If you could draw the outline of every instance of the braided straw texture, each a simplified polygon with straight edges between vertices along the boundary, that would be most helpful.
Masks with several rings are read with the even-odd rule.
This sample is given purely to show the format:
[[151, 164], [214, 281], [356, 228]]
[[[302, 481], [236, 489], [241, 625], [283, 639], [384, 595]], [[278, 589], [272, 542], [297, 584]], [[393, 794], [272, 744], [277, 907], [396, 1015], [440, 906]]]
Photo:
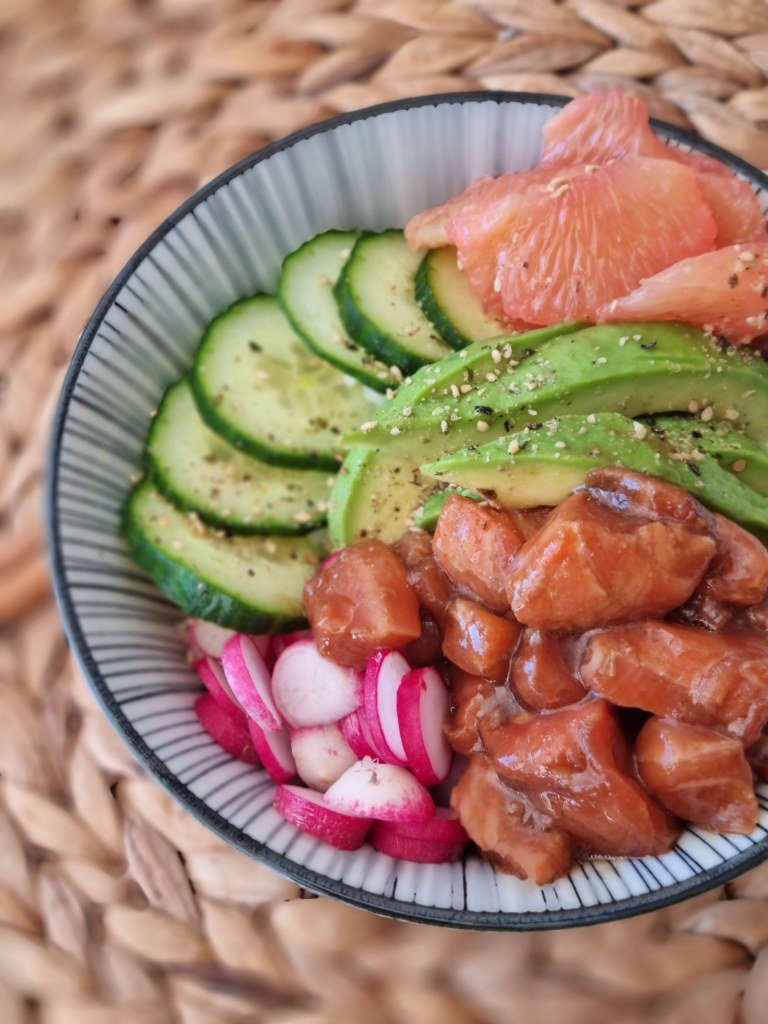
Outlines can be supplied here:
[[768, 864], [722, 890], [656, 915], [581, 931], [539, 935], [474, 935], [390, 922], [308, 895], [223, 845], [177, 807], [143, 775], [100, 715], [67, 650], [52, 601], [41, 537], [41, 469], [55, 397], [78, 333], [109, 279], [156, 224], [202, 182], [267, 141], [336, 112], [411, 94], [486, 88], [571, 94], [617, 86], [639, 93], [657, 116], [690, 127], [762, 166], [768, 166], [768, 6], [761, 0], [476, 0], [46, 0], [0, 0], [0, 228], [6, 242], [0, 251], [0, 807], [0, 1021], [4, 1024], [247, 1024], [531, 1024], [760, 1024], [768, 1019]]

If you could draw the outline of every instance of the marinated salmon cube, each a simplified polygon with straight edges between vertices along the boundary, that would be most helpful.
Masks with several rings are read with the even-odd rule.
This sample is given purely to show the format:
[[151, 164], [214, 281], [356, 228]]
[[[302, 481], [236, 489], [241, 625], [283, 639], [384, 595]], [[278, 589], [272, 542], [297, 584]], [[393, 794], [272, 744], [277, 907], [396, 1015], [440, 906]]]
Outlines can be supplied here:
[[505, 510], [505, 514], [510, 517], [521, 534], [526, 541], [536, 534], [545, 523], [552, 511], [552, 506], [539, 506], [534, 508], [522, 510]]
[[551, 882], [567, 872], [573, 861], [573, 845], [569, 836], [554, 826], [548, 816], [537, 813], [526, 800], [507, 788], [498, 778], [490, 761], [482, 755], [473, 755], [467, 769], [451, 793], [451, 804], [470, 837], [484, 853], [487, 859], [503, 871], [523, 879], [532, 879], [538, 886]]
[[637, 856], [656, 855], [669, 850], [680, 830], [673, 818], [651, 798], [631, 773], [632, 763], [631, 752], [621, 729], [616, 711], [607, 701], [595, 699], [558, 711], [534, 714], [524, 712], [499, 722], [493, 714], [479, 720], [479, 729], [484, 746], [500, 778], [525, 795], [536, 809], [551, 815], [555, 825], [569, 833], [583, 852], [611, 856]]
[[522, 630], [518, 624], [493, 613], [477, 602], [457, 596], [448, 607], [444, 623], [443, 654], [450, 661], [466, 672], [500, 682], [506, 679], [512, 655]]
[[703, 585], [692, 596], [688, 601], [672, 614], [675, 619], [716, 632], [722, 632], [727, 628], [734, 618], [734, 611], [730, 606], [704, 595]]
[[405, 566], [391, 548], [377, 540], [368, 540], [345, 548], [304, 586], [304, 605], [318, 648], [323, 655], [340, 664], [362, 668], [373, 653], [380, 648], [402, 649], [423, 634], [418, 600], [408, 584]]
[[538, 710], [549, 710], [569, 705], [582, 699], [587, 692], [575, 674], [564, 641], [550, 633], [527, 629], [523, 633], [512, 663], [511, 684], [518, 697], [529, 707]]
[[468, 674], [452, 666], [448, 673], [451, 698], [451, 714], [444, 728], [446, 736], [451, 746], [457, 753], [467, 756], [477, 748], [479, 742], [478, 721], [488, 707], [493, 705], [497, 687], [495, 683], [490, 680]]
[[718, 514], [715, 518], [717, 531], [717, 548], [715, 556], [698, 591], [703, 597], [712, 601], [728, 603], [745, 607], [761, 602], [768, 588], [768, 550], [758, 539], [738, 525]]
[[416, 529], [411, 529], [393, 544], [393, 550], [403, 562], [407, 568], [411, 568], [419, 563], [423, 558], [433, 556], [432, 545], [432, 536], [424, 530]]
[[720, 832], [750, 834], [757, 825], [758, 808], [751, 770], [740, 741], [701, 726], [692, 725], [675, 720], [653, 717], [643, 726], [636, 740], [636, 756], [639, 775], [648, 790], [660, 803], [674, 814], [701, 827]]
[[747, 613], [747, 620], [750, 627], [759, 632], [768, 633], [768, 600], [763, 600], [762, 602], [751, 607]]
[[431, 615], [422, 611], [421, 615], [422, 631], [420, 636], [405, 647], [403, 653], [409, 664], [414, 668], [434, 665], [442, 660], [442, 631], [440, 625]]
[[644, 622], [593, 633], [588, 639], [579, 673], [586, 686], [619, 706], [639, 708], [662, 717], [674, 717], [691, 724], [720, 729], [742, 741], [747, 746], [756, 741], [768, 719], [768, 637], [749, 633], [715, 634], [689, 627], [665, 622]]
[[673, 519], [663, 520], [612, 509], [583, 490], [571, 494], [551, 515], [540, 531], [522, 547], [513, 563], [508, 586], [510, 604], [517, 620], [536, 630], [581, 631], [608, 624], [662, 616], [685, 602], [700, 583], [715, 552], [715, 539]]
[[439, 517], [433, 540], [433, 550], [438, 562], [453, 584], [463, 592], [477, 599], [493, 611], [501, 613], [509, 610], [506, 588], [512, 558], [524, 542], [525, 535], [513, 517], [504, 512], [481, 505], [463, 496], [455, 495], [448, 499]]
[[714, 535], [716, 529], [713, 515], [687, 491], [675, 485], [652, 476], [618, 467], [604, 467], [590, 471], [586, 478], [586, 484], [592, 495], [615, 511], [638, 515], [645, 518], [678, 522], [697, 534]]
[[442, 570], [434, 557], [431, 553], [407, 569], [407, 578], [409, 585], [416, 595], [422, 607], [426, 610], [436, 619], [442, 621], [446, 613], [447, 607], [454, 596], [454, 591], [448, 578]]
[[768, 781], [768, 735], [764, 733], [751, 745], [746, 752], [748, 762], [757, 777], [762, 781]]

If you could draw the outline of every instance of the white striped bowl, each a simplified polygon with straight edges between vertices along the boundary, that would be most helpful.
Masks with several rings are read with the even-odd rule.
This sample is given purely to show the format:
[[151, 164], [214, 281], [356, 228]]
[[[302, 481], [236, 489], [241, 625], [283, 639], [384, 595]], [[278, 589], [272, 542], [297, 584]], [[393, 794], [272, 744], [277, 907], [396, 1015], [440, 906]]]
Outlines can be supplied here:
[[[181, 804], [227, 841], [307, 888], [388, 915], [425, 922], [483, 929], [542, 929], [587, 924], [648, 911], [718, 885], [763, 859], [768, 851], [768, 788], [760, 787], [761, 821], [754, 835], [724, 837], [687, 827], [672, 852], [660, 857], [584, 863], [558, 882], [542, 887], [504, 875], [471, 853], [460, 863], [436, 866], [399, 862], [365, 847], [354, 853], [339, 852], [298, 832], [271, 809], [274, 787], [264, 772], [231, 759], [202, 732], [192, 707], [201, 688], [187, 664], [178, 629], [180, 614], [132, 563], [119, 531], [120, 510], [133, 475], [141, 472], [141, 454], [150, 416], [166, 387], [190, 367], [204, 324], [241, 296], [274, 289], [282, 258], [311, 236], [331, 228], [382, 228], [403, 225], [413, 213], [446, 199], [477, 177], [534, 166], [540, 153], [540, 127], [564, 101], [555, 97], [502, 93], [470, 93], [408, 100], [357, 112], [301, 131], [252, 155], [211, 182], [170, 216], [138, 250], [101, 300], [79, 343], [61, 395], [51, 450], [49, 505], [50, 539], [57, 593], [69, 638], [106, 716], [147, 769]], [[658, 133], [679, 145], [717, 155], [766, 196], [768, 179], [742, 161], [672, 127], [657, 124]]]

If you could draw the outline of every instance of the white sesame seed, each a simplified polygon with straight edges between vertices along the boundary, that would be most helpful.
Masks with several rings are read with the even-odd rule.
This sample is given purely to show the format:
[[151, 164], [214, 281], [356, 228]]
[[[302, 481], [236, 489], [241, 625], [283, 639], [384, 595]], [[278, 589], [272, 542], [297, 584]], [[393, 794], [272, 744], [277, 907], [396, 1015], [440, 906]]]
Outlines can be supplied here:
[[498, 349], [494, 349], [491, 353], [492, 360], [495, 364], [499, 364], [502, 360], [502, 354]]
[[587, 418], [587, 422], [591, 424], [595, 424], [596, 422], [596, 415], [594, 414], [590, 414], [585, 418]]
[[462, 384], [459, 389], [461, 394], [466, 394], [472, 391], [472, 385], [468, 384]]
[[446, 420], [442, 420], [440, 426], [441, 432], [445, 434], [446, 433], [448, 432], [448, 423]]
[[732, 466], [733, 473], [742, 473], [746, 469], [747, 465], [746, 460], [742, 458], [735, 461]]
[[485, 380], [491, 383], [498, 381], [498, 375], [492, 372], [490, 372], [485, 374]]
[[517, 439], [513, 439], [508, 446], [508, 452], [510, 455], [514, 455], [518, 453], [520, 449], [519, 441]]
[[712, 407], [708, 406], [709, 407], [704, 408], [701, 414], [701, 420], [705, 422], [712, 421], [714, 413]]
[[401, 433], [400, 429], [396, 426], [395, 426], [391, 428], [390, 433], [391, 436], [397, 436]]
[[477, 431], [483, 433], [488, 431], [489, 425], [487, 421], [483, 420], [479, 420], [475, 422]]
[[639, 440], [643, 440], [648, 436], [648, 431], [646, 427], [642, 424], [638, 422], [634, 422], [633, 426], [633, 430], [635, 437]]
[[626, 336], [626, 335], [619, 338], [619, 342], [618, 343], [620, 347], [624, 347], [629, 339], [629, 336]]
[[567, 446], [565, 442], [561, 441], [556, 441], [554, 447], [557, 449], [565, 449]]
[[412, 414], [413, 410], [411, 406], [405, 406], [402, 411], [402, 415], [407, 418], [408, 416], [409, 418]]
[[378, 422], [374, 421], [368, 421], [363, 423], [360, 429], [364, 432], [368, 432], [376, 428]]
[[455, 384], [451, 384], [450, 389], [452, 396], [456, 399], [458, 399], [460, 395], [459, 387]]
[[688, 407], [688, 411], [692, 414], [697, 413], [700, 409], [700, 403], [694, 399], [689, 402]]
[[726, 419], [730, 421], [734, 421], [739, 418], [740, 414], [735, 408], [731, 407], [726, 409], [724, 415]]
[[531, 416], [537, 416], [538, 414], [536, 409], [530, 408], [528, 410], [528, 414]]

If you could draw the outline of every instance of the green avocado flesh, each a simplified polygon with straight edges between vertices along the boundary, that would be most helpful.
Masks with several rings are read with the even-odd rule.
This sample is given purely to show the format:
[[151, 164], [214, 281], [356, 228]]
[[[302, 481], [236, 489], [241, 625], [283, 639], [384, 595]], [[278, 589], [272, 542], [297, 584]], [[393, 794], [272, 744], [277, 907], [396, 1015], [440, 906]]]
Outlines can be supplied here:
[[655, 476], [688, 490], [709, 508], [728, 517], [761, 536], [768, 536], [768, 500], [748, 486], [735, 474], [722, 467], [716, 459], [698, 449], [690, 440], [678, 446], [642, 424], [616, 413], [601, 413], [585, 416], [568, 416], [557, 418], [497, 439], [487, 444], [448, 455], [422, 467], [423, 474], [462, 488], [471, 488], [505, 508], [521, 508], [559, 504], [576, 487], [580, 486], [591, 469], [607, 466], [617, 466]]
[[627, 416], [688, 410], [694, 402], [701, 409], [711, 407], [713, 420], [734, 423], [748, 436], [760, 442], [768, 441], [768, 366], [755, 352], [733, 349], [725, 351], [700, 330], [673, 323], [595, 325], [576, 331], [559, 328], [556, 335], [535, 346], [524, 358], [501, 362], [481, 374], [472, 368], [463, 375], [459, 396], [447, 386], [436, 386], [436, 393], [412, 405], [409, 416], [402, 407], [379, 412], [377, 427], [366, 432], [366, 445], [383, 445], [406, 436], [420, 437], [446, 424], [448, 433], [476, 431], [478, 423], [490, 426], [503, 420], [505, 433], [550, 416], [605, 411], [619, 412]]

